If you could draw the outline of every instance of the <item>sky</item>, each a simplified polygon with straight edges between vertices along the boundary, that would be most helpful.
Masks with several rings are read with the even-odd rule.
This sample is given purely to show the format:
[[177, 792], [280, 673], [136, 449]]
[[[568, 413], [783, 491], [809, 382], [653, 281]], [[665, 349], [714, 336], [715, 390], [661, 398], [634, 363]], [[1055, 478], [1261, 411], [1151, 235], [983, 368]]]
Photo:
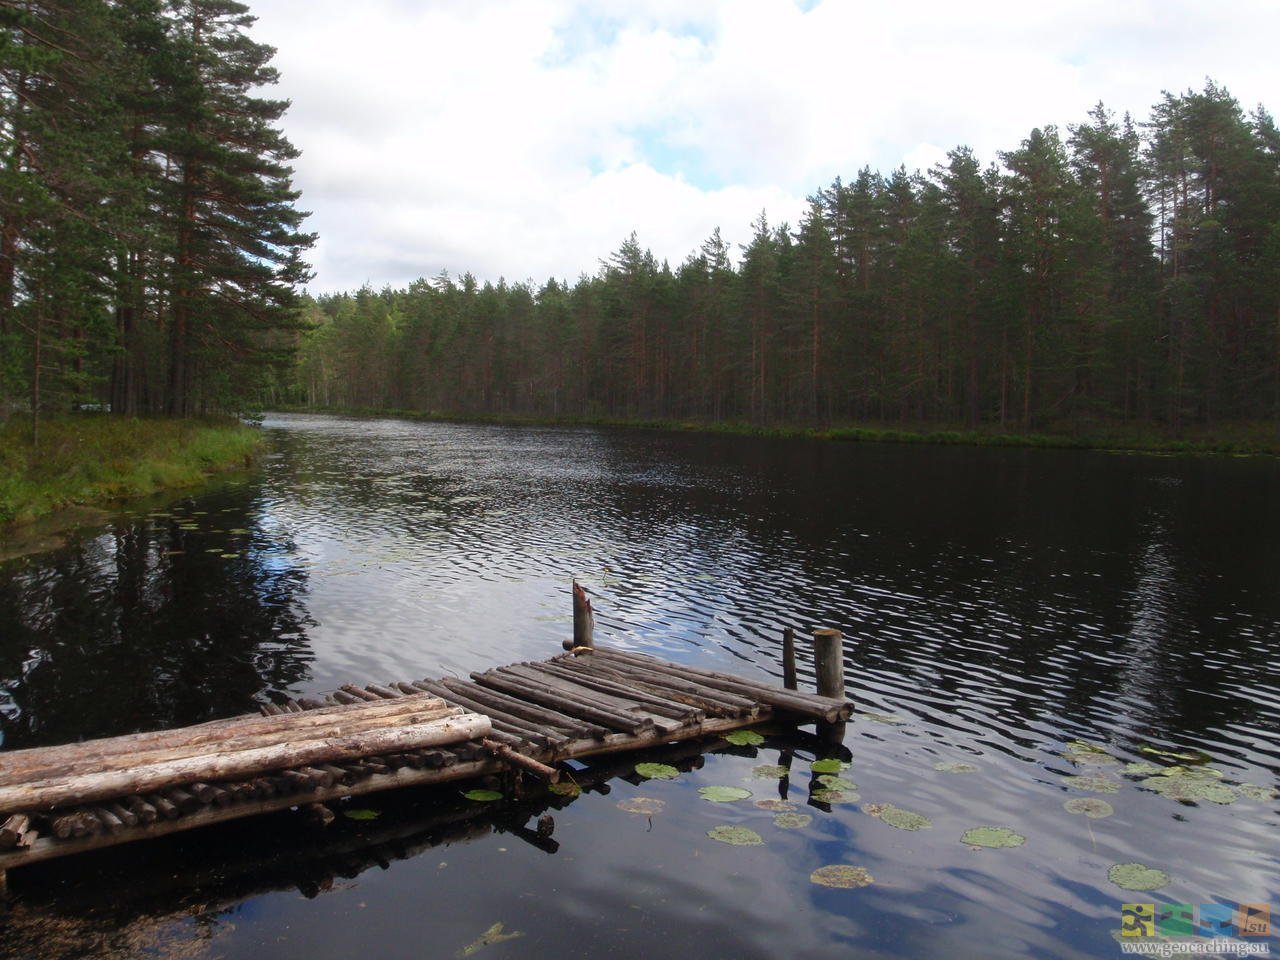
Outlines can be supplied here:
[[810, 194], [867, 166], [886, 173], [901, 165], [926, 171], [956, 145], [970, 145], [985, 164], [1019, 145], [1035, 126], [1081, 123], [1096, 102], [1141, 121], [1163, 93], [1200, 89], [1210, 77], [1250, 110], [1259, 104], [1280, 113], [1280, 3], [1273, 0], [1021, 0], [1014, 2], [779, 0], [245, 0], [258, 20], [249, 35], [276, 48], [281, 83], [269, 93], [293, 101], [281, 125], [301, 154], [294, 180], [319, 241], [311, 253], [313, 293], [407, 285], [417, 278], [471, 272], [482, 281], [568, 280], [595, 273], [632, 232], [660, 259], [677, 266], [717, 229], [736, 252], [763, 210], [770, 224], [798, 224]]

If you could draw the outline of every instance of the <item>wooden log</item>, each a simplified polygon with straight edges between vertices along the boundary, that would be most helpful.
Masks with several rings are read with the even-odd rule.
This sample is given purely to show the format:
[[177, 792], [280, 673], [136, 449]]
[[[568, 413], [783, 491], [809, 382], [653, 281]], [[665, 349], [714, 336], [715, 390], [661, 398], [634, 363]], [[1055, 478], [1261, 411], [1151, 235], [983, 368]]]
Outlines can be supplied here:
[[305, 774], [298, 770], [288, 769], [280, 772], [279, 776], [291, 784], [294, 790], [300, 792], [310, 792], [318, 788], [318, 784]]
[[587, 671], [577, 670], [558, 663], [539, 664], [543, 671], [570, 681], [580, 686], [617, 696], [625, 697], [644, 707], [651, 712], [684, 722], [701, 722], [705, 717], [705, 712], [698, 708], [691, 707], [687, 704], [677, 702], [611, 679], [591, 675]]
[[289, 743], [301, 739], [349, 736], [384, 728], [413, 725], [461, 713], [435, 698], [431, 698], [432, 705], [408, 713], [398, 712], [388, 716], [368, 710], [350, 710], [337, 716], [314, 717], [318, 711], [310, 711], [296, 723], [281, 724], [278, 729], [259, 731], [212, 742], [204, 740], [188, 745], [127, 753], [109, 751], [102, 753], [93, 747], [94, 741], [86, 742], [82, 758], [73, 761], [44, 765], [29, 761], [20, 774], [6, 772], [0, 779], [0, 786], [19, 780], [40, 780], [113, 770], [122, 770], [196, 757], [238, 752]]
[[758, 713], [758, 705], [749, 699], [698, 685], [690, 681], [636, 667], [590, 657], [575, 659], [575, 668], [594, 676], [610, 678], [701, 709], [707, 716], [724, 718], [753, 717]]
[[795, 653], [795, 637], [793, 628], [787, 626], [783, 633], [783, 686], [789, 690], [797, 690], [798, 686]]
[[852, 713], [852, 703], [816, 695], [796, 693], [755, 681], [688, 666], [674, 664], [644, 655], [597, 648], [591, 655], [634, 663], [653, 669], [691, 677], [705, 685], [753, 698], [772, 707], [812, 719], [830, 722], [848, 718]]
[[371, 683], [365, 685], [364, 689], [383, 699], [398, 699], [403, 695], [398, 691], [394, 690], [387, 686]]
[[180, 787], [172, 787], [164, 789], [163, 793], [183, 814], [190, 814], [202, 808], [206, 805], [187, 790]]
[[342, 705], [350, 705], [365, 702], [364, 698], [358, 697], [340, 690], [331, 693], [330, 695]]
[[[489, 716], [497, 729], [518, 735], [544, 748], [569, 741], [575, 735], [527, 720], [524, 716], [525, 711], [511, 711], [493, 706], [493, 699], [482, 694], [489, 694], [472, 684], [450, 681], [449, 687], [422, 680], [423, 687], [435, 686], [443, 696], [447, 696], [467, 709]], [[468, 691], [465, 695], [453, 692], [455, 684]]]
[[141, 796], [134, 795], [125, 798], [122, 802], [138, 819], [142, 823], [154, 823], [159, 817], [159, 813], [155, 807]]
[[31, 828], [31, 819], [29, 815], [24, 813], [18, 813], [10, 816], [0, 824], [0, 849], [11, 849], [18, 846]]
[[273, 703], [266, 703], [259, 706], [259, 710], [262, 715], [266, 717], [280, 715], [285, 712], [282, 707]]
[[306, 710], [322, 709], [331, 705], [322, 700], [312, 698], [302, 697], [297, 700], [298, 704]]
[[245, 737], [281, 735], [288, 731], [300, 734], [306, 731], [333, 725], [335, 721], [362, 722], [420, 711], [424, 712], [445, 707], [438, 697], [423, 694], [417, 697], [366, 705], [363, 700], [358, 707], [338, 706], [291, 715], [283, 714], [271, 717], [249, 715], [182, 728], [142, 733], [55, 746], [0, 752], [0, 784], [8, 777], [32, 778], [34, 771], [82, 761], [100, 765], [113, 756], [136, 756], [145, 752], [185, 749], [201, 745], [217, 745], [220, 750], [227, 742]]
[[176, 804], [162, 794], [156, 793], [152, 793], [147, 796], [148, 801], [164, 819], [176, 819], [181, 813]]
[[73, 837], [81, 837], [90, 835], [101, 829], [101, 825], [93, 815], [88, 811], [81, 809], [55, 815], [49, 818], [49, 827], [54, 836], [64, 840]]
[[333, 823], [336, 817], [333, 811], [323, 803], [316, 802], [306, 805], [305, 810], [309, 819], [318, 826], [325, 827]]
[[128, 826], [137, 826], [140, 821], [138, 816], [122, 804], [114, 801], [103, 805], [108, 810], [124, 824]]
[[124, 822], [117, 817], [113, 811], [100, 807], [96, 807], [93, 812], [98, 821], [111, 833], [119, 833], [124, 830], [125, 826]]
[[195, 757], [129, 770], [102, 772], [0, 787], [0, 811], [39, 810], [74, 802], [87, 802], [162, 788], [169, 785], [203, 779], [234, 779], [281, 767], [313, 764], [403, 748], [436, 746], [487, 736], [491, 729], [489, 718], [477, 715], [451, 716], [400, 729], [380, 729], [343, 737], [309, 740], [242, 751], [237, 753]]
[[594, 644], [594, 615], [590, 601], [582, 587], [574, 580], [572, 584], [573, 612], [573, 648], [592, 648]]
[[299, 713], [303, 712], [303, 707], [295, 701], [291, 699], [289, 699], [284, 702], [283, 706], [287, 713]]
[[683, 723], [650, 711], [628, 697], [612, 695], [589, 689], [553, 674], [538, 663], [523, 663], [506, 667], [498, 668], [495, 672], [503, 675], [525, 679], [600, 709], [616, 711], [622, 717], [634, 717], [651, 720], [655, 728], [666, 733], [673, 733], [681, 727]]
[[560, 775], [559, 771], [515, 750], [510, 745], [487, 738], [481, 741], [485, 747], [511, 765], [530, 773], [547, 783], [559, 783]]
[[591, 737], [599, 739], [606, 735], [607, 729], [562, 712], [550, 709], [495, 690], [479, 687], [475, 684], [445, 677], [440, 683], [451, 696], [465, 696], [475, 703], [484, 705], [483, 712], [488, 712], [488, 708], [495, 708], [507, 714], [529, 722], [541, 729], [561, 734], [569, 738]]
[[843, 636], [841, 631], [833, 629], [819, 629], [814, 632], [814, 654], [818, 694], [822, 696], [843, 700], [845, 693], [845, 687], [843, 665]]
[[340, 688], [342, 691], [366, 701], [375, 702], [383, 698], [375, 694], [351, 684], [343, 684]]
[[578, 697], [570, 696], [552, 689], [546, 685], [532, 682], [526, 679], [509, 676], [494, 671], [489, 673], [472, 673], [472, 678], [480, 685], [518, 696], [562, 712], [577, 716], [597, 725], [634, 734], [653, 728], [653, 719], [639, 717], [608, 709], [603, 709]]

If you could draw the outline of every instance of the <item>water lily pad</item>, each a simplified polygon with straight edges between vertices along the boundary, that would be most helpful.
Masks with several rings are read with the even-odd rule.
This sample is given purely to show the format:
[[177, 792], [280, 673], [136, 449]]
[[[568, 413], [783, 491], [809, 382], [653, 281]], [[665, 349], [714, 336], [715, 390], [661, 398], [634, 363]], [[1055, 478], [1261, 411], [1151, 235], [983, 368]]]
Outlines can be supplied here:
[[1114, 812], [1113, 806], [1105, 800], [1092, 797], [1079, 797], [1066, 800], [1063, 805], [1068, 812], [1074, 814], [1083, 814], [1091, 819], [1099, 819], [1111, 816]]
[[763, 845], [764, 840], [758, 833], [746, 827], [726, 825], [719, 825], [707, 831], [707, 836], [714, 840], [724, 843], [737, 846], [756, 846]]
[[1128, 890], [1142, 891], [1159, 889], [1169, 883], [1170, 878], [1165, 872], [1136, 862], [1111, 865], [1107, 877], [1115, 885]]
[[556, 795], [566, 797], [576, 797], [580, 795], [582, 791], [581, 787], [577, 783], [572, 780], [562, 780], [556, 783], [548, 784], [547, 790]]
[[856, 791], [828, 789], [818, 789], [811, 791], [810, 795], [813, 801], [830, 804], [853, 803], [860, 801], [860, 796]]
[[740, 787], [713, 785], [699, 788], [699, 793], [702, 799], [712, 802], [730, 802], [751, 798], [751, 791]]
[[1020, 846], [1025, 842], [1025, 837], [1006, 827], [985, 826], [968, 830], [961, 836], [961, 842], [976, 847], [999, 848], [1008, 848]]
[[1276, 788], [1249, 783], [1242, 783], [1237, 788], [1240, 794], [1251, 800], [1263, 802], [1276, 799], [1277, 793]]
[[848, 889], [864, 887], [870, 885], [873, 881], [873, 877], [865, 868], [842, 864], [822, 866], [811, 873], [810, 878], [812, 883], [833, 888]]
[[856, 713], [858, 717], [874, 722], [889, 725], [903, 725], [907, 721], [898, 715], [874, 712], [860, 712]]
[[765, 739], [762, 735], [755, 731], [751, 730], [735, 730], [725, 735], [724, 739], [732, 744], [740, 746], [757, 746], [764, 743]]
[[380, 812], [369, 809], [349, 809], [342, 812], [346, 818], [357, 821], [371, 821], [376, 819], [380, 816]]
[[1074, 740], [1069, 743], [1067, 749], [1063, 754], [1063, 758], [1076, 765], [1112, 766], [1119, 765], [1121, 761], [1112, 755], [1104, 747], [1081, 740]]
[[787, 776], [789, 772], [788, 768], [778, 765], [759, 765], [752, 768], [752, 775], [757, 778], [764, 779], [780, 779]]
[[849, 763], [833, 758], [815, 760], [811, 765], [811, 769], [816, 773], [823, 774], [837, 774], [851, 766]]
[[240, 554], [233, 552], [225, 552], [220, 554], [220, 558], [227, 559], [233, 559], [238, 558]]
[[619, 801], [616, 807], [628, 813], [651, 816], [662, 812], [665, 807], [665, 801], [656, 798], [640, 797], [634, 797]]
[[1158, 765], [1143, 761], [1127, 763], [1124, 769], [1125, 774], [1135, 776], [1149, 776], [1161, 774], [1165, 768]]
[[833, 774], [824, 774], [817, 777], [817, 781], [827, 789], [838, 790], [852, 791], [858, 788], [856, 783], [846, 778]]
[[977, 772], [979, 768], [975, 765], [970, 763], [959, 761], [940, 761], [935, 763], [933, 767], [936, 771], [953, 774], [969, 774]]
[[463, 792], [463, 796], [471, 800], [479, 802], [490, 802], [502, 799], [503, 795], [501, 792], [489, 789], [477, 788]]
[[931, 828], [933, 824], [931, 820], [924, 816], [897, 806], [893, 804], [869, 804], [863, 809], [879, 819], [889, 825], [901, 830], [914, 831]]
[[762, 799], [754, 801], [754, 806], [761, 809], [777, 812], [787, 812], [794, 811], [797, 806], [794, 802], [775, 798], [769, 799]]
[[800, 829], [809, 825], [812, 821], [812, 816], [803, 813], [789, 812], [784, 812], [776, 815], [773, 819], [774, 824], [780, 828], [785, 829]]
[[634, 769], [637, 774], [648, 779], [670, 780], [676, 778], [679, 774], [679, 770], [672, 766], [660, 763], [644, 762], [635, 765]]
[[1119, 792], [1121, 785], [1120, 781], [1105, 776], [1095, 775], [1076, 775], [1063, 777], [1063, 782], [1071, 788], [1099, 793], [1114, 794]]
[[1229, 786], [1209, 777], [1178, 775], [1164, 775], [1148, 778], [1142, 781], [1141, 786], [1154, 791], [1168, 798], [1190, 803], [1206, 801], [1224, 805], [1232, 803], [1237, 799], [1236, 792]]

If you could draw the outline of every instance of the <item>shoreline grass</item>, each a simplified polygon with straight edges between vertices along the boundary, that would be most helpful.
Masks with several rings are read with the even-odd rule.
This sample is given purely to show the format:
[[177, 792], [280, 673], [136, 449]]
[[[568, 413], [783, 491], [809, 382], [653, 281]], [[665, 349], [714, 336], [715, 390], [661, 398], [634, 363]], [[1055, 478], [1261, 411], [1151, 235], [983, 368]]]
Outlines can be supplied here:
[[247, 467], [253, 462], [262, 439], [261, 433], [234, 420], [175, 420], [127, 418], [87, 413], [41, 421], [39, 451], [33, 451], [29, 418], [17, 417], [0, 426], [0, 532], [71, 507], [91, 505], [144, 496], [163, 490], [200, 485], [215, 473]]
[[1090, 432], [1049, 431], [1030, 433], [1010, 433], [995, 427], [976, 429], [929, 427], [914, 429], [880, 425], [851, 425], [820, 427], [781, 424], [763, 425], [737, 421], [713, 422], [688, 419], [637, 419], [598, 417], [544, 417], [521, 415], [470, 415], [405, 410], [349, 409], [312, 409], [301, 407], [278, 407], [283, 412], [318, 413], [367, 418], [385, 417], [430, 422], [531, 426], [597, 427], [847, 442], [900, 443], [1066, 449], [1184, 455], [1280, 456], [1280, 427], [1265, 423], [1227, 423], [1212, 431], [1201, 429], [1184, 431], [1183, 436], [1172, 436], [1149, 424], [1100, 423]]

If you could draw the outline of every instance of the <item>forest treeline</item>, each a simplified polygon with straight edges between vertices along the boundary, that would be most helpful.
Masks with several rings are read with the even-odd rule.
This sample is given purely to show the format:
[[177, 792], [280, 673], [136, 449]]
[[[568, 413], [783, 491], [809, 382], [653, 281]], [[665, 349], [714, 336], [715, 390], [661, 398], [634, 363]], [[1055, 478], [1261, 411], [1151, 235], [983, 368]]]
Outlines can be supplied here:
[[314, 238], [303, 232], [289, 165], [298, 154], [277, 126], [288, 104], [257, 93], [277, 80], [271, 49], [248, 38], [253, 19], [245, 5], [231, 0], [0, 0], [0, 422], [13, 409], [60, 411], [94, 399], [122, 414], [160, 413], [178, 416], [230, 408], [261, 393], [293, 359], [301, 321], [298, 286], [309, 278], [302, 255]]
[[676, 268], [656, 261], [634, 234], [593, 273], [567, 282], [479, 283], [470, 275], [417, 280], [406, 289], [363, 290], [318, 298], [310, 307], [312, 329], [303, 336], [294, 375], [272, 398], [319, 408], [390, 408], [460, 414], [724, 420], [820, 424], [843, 421], [1075, 429], [1101, 422], [1140, 422], [1176, 432], [1188, 425], [1280, 418], [1280, 131], [1262, 106], [1247, 114], [1225, 89], [1209, 81], [1202, 90], [1163, 96], [1142, 124], [1097, 105], [1079, 125], [1040, 128], [988, 166], [964, 146], [927, 173], [863, 171], [815, 192], [798, 226], [771, 225], [763, 212], [737, 250], [716, 232]]

